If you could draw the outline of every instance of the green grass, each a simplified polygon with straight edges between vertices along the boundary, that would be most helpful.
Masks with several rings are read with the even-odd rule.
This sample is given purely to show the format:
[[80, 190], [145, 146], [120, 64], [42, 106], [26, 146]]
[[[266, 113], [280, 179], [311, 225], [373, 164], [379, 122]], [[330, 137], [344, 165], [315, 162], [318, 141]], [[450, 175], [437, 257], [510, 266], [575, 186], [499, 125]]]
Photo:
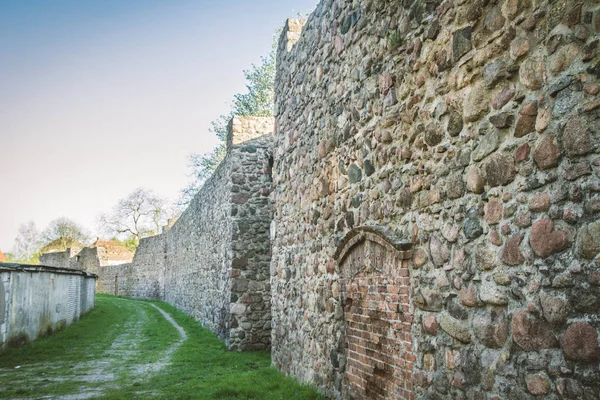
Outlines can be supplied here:
[[[165, 303], [153, 302], [172, 316], [186, 331], [188, 338], [172, 355], [169, 363], [156, 373], [141, 373], [138, 366], [146, 367], [164, 359], [167, 350], [176, 346], [180, 339], [178, 331], [148, 302], [131, 300], [98, 294], [96, 308], [76, 323], [52, 336], [29, 343], [19, 349], [10, 350], [0, 356], [0, 398], [58, 396], [85, 392], [95, 394], [94, 398], [113, 399], [263, 399], [268, 400], [325, 399], [312, 388], [301, 385], [291, 378], [285, 377], [270, 366], [270, 354], [266, 352], [229, 352], [213, 333], [203, 328], [194, 320]], [[86, 376], [101, 376], [112, 373], [114, 378], [107, 382], [85, 379]]]

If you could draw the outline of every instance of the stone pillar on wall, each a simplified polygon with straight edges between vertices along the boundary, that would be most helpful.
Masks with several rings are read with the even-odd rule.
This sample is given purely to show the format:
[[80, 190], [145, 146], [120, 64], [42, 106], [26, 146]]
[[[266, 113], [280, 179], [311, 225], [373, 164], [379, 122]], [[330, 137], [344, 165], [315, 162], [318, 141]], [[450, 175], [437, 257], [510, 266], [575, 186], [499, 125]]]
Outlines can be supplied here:
[[273, 132], [274, 123], [274, 119], [271, 117], [237, 116], [232, 118], [228, 126], [228, 132], [226, 140], [228, 153], [230, 152], [233, 145], [237, 145], [264, 135], [264, 134]]
[[233, 117], [228, 138], [228, 157], [231, 162], [229, 176], [231, 187], [230, 201], [231, 205], [231, 224], [233, 228], [231, 240], [230, 289], [230, 328], [227, 340], [230, 349], [239, 350], [249, 350], [266, 349], [270, 348], [271, 330], [271, 315], [269, 273], [271, 256], [270, 249], [269, 230], [272, 218], [270, 195], [272, 186], [271, 165], [272, 156], [271, 152], [272, 134], [274, 123], [273, 117]]
[[165, 233], [169, 231], [174, 225], [177, 221], [177, 218], [169, 218], [167, 222], [167, 225], [162, 226], [161, 231], [161, 233]]
[[303, 28], [306, 23], [306, 20], [289, 18], [286, 22], [280, 37], [278, 51], [280, 52], [284, 49], [287, 53], [292, 49], [294, 45], [300, 38]]

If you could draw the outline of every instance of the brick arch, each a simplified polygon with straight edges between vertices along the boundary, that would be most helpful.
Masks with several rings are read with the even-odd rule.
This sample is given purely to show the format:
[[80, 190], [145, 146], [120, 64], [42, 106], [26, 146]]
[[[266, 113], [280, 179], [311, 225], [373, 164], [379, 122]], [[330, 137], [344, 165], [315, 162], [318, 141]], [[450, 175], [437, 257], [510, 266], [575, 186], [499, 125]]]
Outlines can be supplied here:
[[414, 318], [414, 313], [409, 296], [411, 292], [410, 287], [409, 261], [411, 257], [411, 243], [398, 238], [390, 231], [384, 228], [371, 226], [362, 226], [352, 230], [343, 238], [338, 246], [335, 256], [338, 261], [340, 274], [340, 299], [344, 307], [344, 319], [346, 330], [346, 350], [347, 364], [345, 372], [349, 399], [366, 399], [373, 400], [396, 399], [414, 399], [412, 384], [413, 363], [416, 359], [413, 352], [411, 328]]

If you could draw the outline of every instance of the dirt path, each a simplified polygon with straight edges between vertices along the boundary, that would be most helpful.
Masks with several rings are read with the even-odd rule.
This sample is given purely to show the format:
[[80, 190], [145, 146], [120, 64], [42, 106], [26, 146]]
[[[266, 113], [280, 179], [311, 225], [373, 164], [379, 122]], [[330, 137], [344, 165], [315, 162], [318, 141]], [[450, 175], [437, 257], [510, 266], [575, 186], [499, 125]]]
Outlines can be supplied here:
[[170, 322], [178, 331], [180, 335], [180, 340], [172, 345], [166, 350], [158, 362], [139, 365], [136, 371], [137, 376], [142, 376], [149, 377], [159, 372], [162, 368], [168, 364], [173, 354], [181, 345], [187, 339], [187, 335], [184, 329], [167, 313], [159, 307], [154, 304], [149, 304], [160, 312], [168, 322]]
[[[74, 400], [95, 398], [100, 396], [110, 389], [118, 389], [121, 382], [126, 382], [131, 385], [140, 387], [139, 395], [144, 396], [144, 383], [168, 364], [173, 354], [187, 338], [185, 330], [166, 312], [154, 304], [129, 300], [121, 300], [135, 304], [132, 315], [124, 325], [121, 333], [104, 352], [100, 358], [67, 365], [61, 362], [38, 364], [31, 364], [24, 366], [17, 371], [13, 370], [0, 370], [0, 376], [10, 376], [28, 386], [34, 384], [42, 388], [48, 385], [55, 385], [64, 382], [77, 382], [79, 386], [75, 393], [58, 396], [27, 397], [35, 399], [59, 399]], [[141, 351], [139, 347], [145, 338], [143, 332], [148, 325], [154, 323], [150, 317], [151, 307], [157, 309], [164, 318], [176, 329], [179, 339], [174, 341], [164, 350], [152, 357], [156, 361], [150, 362], [146, 361], [149, 357], [148, 351]], [[52, 370], [61, 371], [60, 375], [53, 374]]]

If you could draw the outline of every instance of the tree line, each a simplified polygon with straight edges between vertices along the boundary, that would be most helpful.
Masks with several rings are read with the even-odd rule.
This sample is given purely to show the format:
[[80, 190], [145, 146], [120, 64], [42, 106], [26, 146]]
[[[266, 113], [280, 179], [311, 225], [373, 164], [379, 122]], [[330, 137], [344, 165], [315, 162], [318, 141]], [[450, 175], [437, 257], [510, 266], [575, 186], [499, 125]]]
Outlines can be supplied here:
[[[167, 224], [169, 219], [177, 216], [178, 208], [173, 206], [166, 198], [148, 189], [138, 188], [122, 199], [117, 202], [110, 212], [100, 214], [97, 219], [96, 232], [100, 235], [120, 243], [131, 251], [135, 251], [140, 239], [160, 233], [162, 227]], [[79, 247], [92, 244], [94, 239], [89, 231], [73, 219], [65, 217], [59, 217], [50, 222], [46, 228], [40, 232], [33, 221], [21, 224], [14, 242], [12, 253], [6, 253], [9, 261], [31, 264], [38, 264], [42, 253], [57, 251], [64, 251], [68, 248]]]

